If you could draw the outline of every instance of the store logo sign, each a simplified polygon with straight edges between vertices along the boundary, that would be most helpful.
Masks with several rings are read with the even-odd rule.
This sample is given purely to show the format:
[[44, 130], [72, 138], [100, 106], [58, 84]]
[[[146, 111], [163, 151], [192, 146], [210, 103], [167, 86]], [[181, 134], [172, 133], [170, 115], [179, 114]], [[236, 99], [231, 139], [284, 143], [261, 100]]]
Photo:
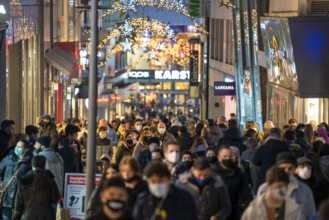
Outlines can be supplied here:
[[175, 70], [171, 70], [173, 71], [167, 70], [156, 70], [155, 73], [155, 79], [164, 80], [166, 79], [171, 80], [177, 79], [178, 80], [185, 80], [189, 79], [190, 73], [189, 71], [181, 70], [183, 71]]
[[236, 94], [236, 89], [235, 82], [214, 82], [214, 95], [217, 96], [235, 96]]
[[5, 15], [6, 14], [6, 10], [4, 6], [5, 5], [0, 5], [0, 14], [4, 14]]
[[128, 77], [131, 78], [148, 78], [150, 77], [150, 73], [147, 71], [131, 71], [128, 73]]

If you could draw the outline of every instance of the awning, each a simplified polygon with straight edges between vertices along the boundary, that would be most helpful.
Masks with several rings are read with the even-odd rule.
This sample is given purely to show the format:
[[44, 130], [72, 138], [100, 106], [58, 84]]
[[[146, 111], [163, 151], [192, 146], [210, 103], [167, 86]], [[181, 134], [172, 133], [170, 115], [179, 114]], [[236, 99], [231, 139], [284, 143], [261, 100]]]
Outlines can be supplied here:
[[51, 48], [46, 51], [45, 56], [45, 60], [51, 65], [68, 76], [69, 76], [75, 72], [76, 70], [75, 68], [77, 60], [76, 62], [76, 60], [71, 54], [56, 46], [55, 45], [53, 49], [51, 49]]

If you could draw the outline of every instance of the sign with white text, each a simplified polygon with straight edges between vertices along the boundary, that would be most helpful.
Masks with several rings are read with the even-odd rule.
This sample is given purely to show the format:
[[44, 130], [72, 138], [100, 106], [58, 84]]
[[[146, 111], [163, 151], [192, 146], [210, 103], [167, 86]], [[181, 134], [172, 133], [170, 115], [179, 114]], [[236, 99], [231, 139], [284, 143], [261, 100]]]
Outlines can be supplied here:
[[190, 71], [186, 70], [134, 70], [127, 72], [127, 78], [130, 80], [136, 80], [134, 79], [143, 80], [155, 80], [159, 81], [174, 80], [188, 81], [190, 77]]
[[235, 82], [214, 82], [214, 95], [217, 96], [235, 96], [236, 94], [236, 87]]

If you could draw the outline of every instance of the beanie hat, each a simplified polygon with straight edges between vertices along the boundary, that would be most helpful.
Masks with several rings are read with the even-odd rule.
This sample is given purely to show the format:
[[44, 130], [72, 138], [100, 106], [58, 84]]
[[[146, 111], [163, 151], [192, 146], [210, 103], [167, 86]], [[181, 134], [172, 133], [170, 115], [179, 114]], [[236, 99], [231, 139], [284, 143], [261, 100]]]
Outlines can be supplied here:
[[289, 163], [295, 165], [297, 168], [297, 160], [295, 156], [290, 152], [281, 152], [283, 153], [279, 153], [276, 158], [276, 165], [278, 165], [284, 163]]
[[37, 142], [41, 144], [43, 146], [47, 148], [48, 148], [50, 147], [51, 139], [49, 136], [41, 136], [43, 137], [39, 137], [37, 140]]

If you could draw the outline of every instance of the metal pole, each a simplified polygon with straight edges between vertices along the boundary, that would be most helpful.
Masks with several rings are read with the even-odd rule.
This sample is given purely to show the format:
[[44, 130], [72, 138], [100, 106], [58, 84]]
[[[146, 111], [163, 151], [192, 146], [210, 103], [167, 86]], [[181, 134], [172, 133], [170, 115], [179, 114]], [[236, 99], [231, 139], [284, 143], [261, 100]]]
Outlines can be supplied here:
[[[6, 86], [7, 82], [6, 73], [6, 30], [2, 30], [0, 30], [4, 32], [1, 40], [1, 38], [0, 37], [0, 42], [2, 39], [2, 43], [0, 45], [0, 88], [0, 94], [1, 92], [0, 101], [0, 121], [5, 120], [6, 118]], [[5, 28], [6, 29], [7, 29], [7, 24]]]
[[43, 114], [44, 106], [44, 59], [44, 0], [39, 0], [38, 11], [39, 18], [38, 19], [38, 23], [39, 43], [39, 92], [38, 90], [39, 94], [38, 99], [39, 99], [38, 114], [41, 115]]
[[[89, 81], [89, 89], [88, 93], [89, 99], [88, 125], [88, 132], [87, 153], [87, 180], [86, 193], [85, 208], [87, 206], [90, 196], [94, 189], [95, 183], [94, 178], [95, 180], [95, 160], [96, 154], [94, 146], [96, 142], [96, 127], [97, 105], [96, 101], [97, 97], [97, 55], [98, 27], [97, 29], [98, 21], [98, 13], [97, 8], [98, 0], [91, 0], [91, 44]], [[85, 209], [86, 215], [87, 213], [87, 209]]]

